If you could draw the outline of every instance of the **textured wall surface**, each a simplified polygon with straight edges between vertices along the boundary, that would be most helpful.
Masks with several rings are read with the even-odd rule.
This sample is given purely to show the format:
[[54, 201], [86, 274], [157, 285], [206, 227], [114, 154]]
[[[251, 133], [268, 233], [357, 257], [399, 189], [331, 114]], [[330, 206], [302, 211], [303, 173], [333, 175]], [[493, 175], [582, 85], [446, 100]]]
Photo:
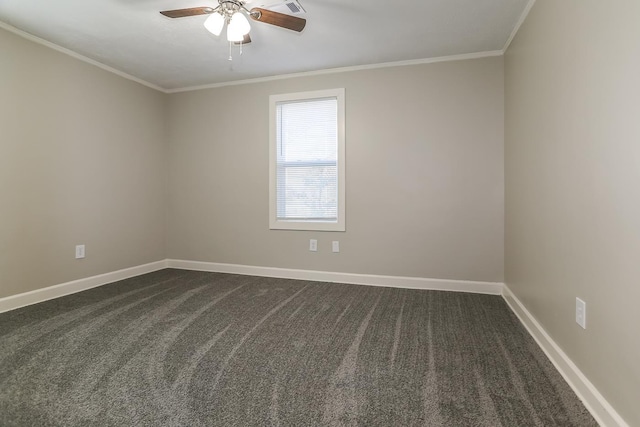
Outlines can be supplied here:
[[[165, 259], [165, 208], [166, 196], [165, 95], [0, 29], [0, 225], [0, 298], [77, 279]], [[76, 244], [86, 244], [86, 258], [80, 261], [74, 258]]]
[[[174, 94], [169, 99], [169, 156], [170, 166], [168, 254], [170, 258], [262, 266], [345, 272], [502, 282], [503, 273], [503, 60], [499, 57], [331, 74]], [[268, 202], [269, 95], [341, 87], [346, 89], [346, 232], [269, 231]], [[318, 253], [308, 252], [309, 238], [318, 238]], [[331, 253], [331, 240], [340, 240], [340, 254]]]
[[[639, 313], [638, 309], [640, 266], [640, 122], [637, 115], [640, 110], [640, 29], [637, 22], [640, 11], [640, 1], [564, 1], [538, 0], [506, 54], [505, 64], [506, 118], [505, 143], [506, 175], [506, 283], [568, 355], [630, 425], [640, 425], [640, 364]], [[576, 296], [587, 302], [587, 329], [583, 330], [574, 321]]]

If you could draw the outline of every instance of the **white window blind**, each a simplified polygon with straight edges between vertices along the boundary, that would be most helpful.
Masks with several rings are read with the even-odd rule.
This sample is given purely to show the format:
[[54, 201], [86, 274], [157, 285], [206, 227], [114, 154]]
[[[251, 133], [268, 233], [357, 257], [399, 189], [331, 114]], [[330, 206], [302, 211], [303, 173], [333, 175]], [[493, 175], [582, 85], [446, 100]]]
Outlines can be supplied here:
[[345, 231], [345, 89], [328, 89], [317, 91], [275, 95], [270, 95], [270, 144], [269, 225], [271, 229], [337, 231]]
[[338, 111], [337, 98], [329, 98], [276, 103], [277, 141], [277, 180], [276, 184], [277, 200], [277, 220], [314, 221], [337, 221], [338, 209], [338, 173], [337, 169], [338, 151]]

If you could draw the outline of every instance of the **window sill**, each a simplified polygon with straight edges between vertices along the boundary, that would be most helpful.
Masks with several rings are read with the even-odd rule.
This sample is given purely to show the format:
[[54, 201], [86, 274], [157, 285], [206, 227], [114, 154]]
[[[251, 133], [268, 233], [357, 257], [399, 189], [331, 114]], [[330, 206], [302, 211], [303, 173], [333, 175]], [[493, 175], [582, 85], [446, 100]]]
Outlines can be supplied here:
[[274, 230], [287, 230], [310, 231], [338, 231], [345, 232], [345, 226], [344, 222], [333, 222], [311, 221], [297, 221], [275, 220], [271, 220], [269, 229]]

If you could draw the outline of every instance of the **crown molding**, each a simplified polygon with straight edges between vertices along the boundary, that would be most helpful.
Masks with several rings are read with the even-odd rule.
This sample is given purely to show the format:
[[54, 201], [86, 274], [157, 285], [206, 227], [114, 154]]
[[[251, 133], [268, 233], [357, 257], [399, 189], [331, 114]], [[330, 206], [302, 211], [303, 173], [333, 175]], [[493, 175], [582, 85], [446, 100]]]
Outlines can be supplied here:
[[534, 4], [536, 0], [529, 0], [529, 1], [522, 13], [513, 30], [510, 35], [501, 51], [503, 55], [507, 50], [514, 38], [527, 17]]
[[188, 87], [171, 89], [166, 90], [167, 93], [176, 93], [193, 91], [239, 85], [252, 84], [294, 78], [358, 71], [394, 67], [428, 64], [432, 63], [456, 61], [498, 56], [504, 55], [502, 50], [497, 50], [493, 51], [488, 51], [464, 54], [430, 58], [389, 62], [354, 66], [342, 67], [287, 74], [240, 80]]
[[534, 5], [535, 0], [529, 1], [504, 46], [501, 50], [487, 51], [438, 57], [378, 63], [325, 69], [303, 72], [285, 74], [202, 85], [168, 89], [159, 86], [82, 55], [72, 50], [65, 48], [0, 21], [0, 28], [40, 45], [47, 47], [121, 77], [166, 94], [212, 89], [223, 87], [267, 82], [287, 79], [357, 71], [417, 65], [492, 57], [504, 55], [509, 46]]
[[63, 47], [31, 34], [0, 21], [0, 28], [40, 45], [44, 46], [74, 58], [97, 67], [103, 70], [117, 75], [128, 80], [133, 81], [142, 85], [161, 92], [167, 93], [166, 89], [136, 77], [119, 70], [97, 61], [87, 57], [69, 49]]

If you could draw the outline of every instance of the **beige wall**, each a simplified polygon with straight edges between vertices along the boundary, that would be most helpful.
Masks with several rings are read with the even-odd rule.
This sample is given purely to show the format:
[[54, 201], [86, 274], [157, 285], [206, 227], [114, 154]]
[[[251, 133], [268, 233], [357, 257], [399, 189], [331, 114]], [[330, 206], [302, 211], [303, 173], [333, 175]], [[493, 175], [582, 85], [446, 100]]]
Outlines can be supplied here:
[[[166, 197], [165, 140], [165, 95], [4, 31], [0, 29], [0, 297], [7, 296], [98, 274], [165, 259], [165, 201]], [[86, 244], [86, 259], [74, 260], [75, 244]]]
[[[594, 0], [538, 0], [508, 51], [505, 58], [506, 100], [506, 283], [561, 347], [630, 425], [640, 425], [640, 314], [640, 152], [640, 4], [637, 0], [605, 2]], [[574, 321], [576, 296], [587, 302], [587, 329], [583, 330]]]
[[[1, 30], [0, 97], [0, 198], [0, 297], [11, 295], [170, 257], [174, 258], [264, 266], [501, 282], [503, 278], [502, 222], [503, 218], [503, 59], [496, 58], [325, 75], [238, 86], [167, 96]], [[347, 93], [347, 231], [343, 233], [268, 231], [268, 95], [274, 94], [345, 86]], [[87, 259], [74, 260], [74, 245], [87, 244]], [[308, 252], [308, 238], [319, 239], [319, 253]], [[330, 240], [341, 240], [341, 254], [330, 254]], [[165, 191], [170, 174], [170, 197]]]
[[[341, 73], [281, 80], [170, 95], [169, 107], [169, 139], [170, 179], [168, 253], [170, 258], [250, 265], [345, 272], [502, 282], [503, 273], [503, 58], [493, 58]], [[346, 232], [269, 231], [268, 226], [268, 95], [340, 87], [346, 88]], [[318, 238], [318, 253], [308, 251], [309, 238]], [[331, 240], [340, 240], [340, 254], [331, 253]]]

